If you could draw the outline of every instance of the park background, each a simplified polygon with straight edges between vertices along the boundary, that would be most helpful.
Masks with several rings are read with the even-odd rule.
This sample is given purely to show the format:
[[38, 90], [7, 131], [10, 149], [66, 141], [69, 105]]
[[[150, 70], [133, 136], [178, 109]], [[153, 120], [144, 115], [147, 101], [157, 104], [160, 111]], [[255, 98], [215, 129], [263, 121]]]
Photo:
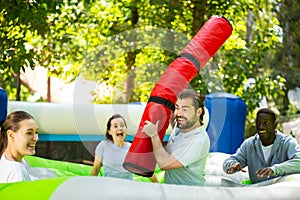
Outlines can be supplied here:
[[28, 0], [20, 1], [0, 0], [0, 86], [7, 92], [9, 101], [48, 102], [67, 104], [79, 103], [96, 104], [126, 104], [136, 102], [146, 103], [153, 87], [161, 75], [178, 54], [211, 16], [218, 15], [226, 17], [232, 25], [233, 33], [230, 37], [194, 80], [192, 80], [190, 86], [204, 94], [219, 92], [231, 93], [243, 99], [247, 106], [247, 113], [245, 129], [245, 139], [255, 133], [255, 115], [258, 108], [267, 106], [275, 110], [279, 117], [280, 124], [279, 128], [296, 137], [300, 128], [299, 110], [300, 40], [299, 24], [300, 20], [300, 2], [288, 0], [240, 0], [234, 1], [216, 0], [151, 0], [105, 1], [79, 0], [75, 1], [59, 0], [55, 1], [51, 0], [40, 1]]

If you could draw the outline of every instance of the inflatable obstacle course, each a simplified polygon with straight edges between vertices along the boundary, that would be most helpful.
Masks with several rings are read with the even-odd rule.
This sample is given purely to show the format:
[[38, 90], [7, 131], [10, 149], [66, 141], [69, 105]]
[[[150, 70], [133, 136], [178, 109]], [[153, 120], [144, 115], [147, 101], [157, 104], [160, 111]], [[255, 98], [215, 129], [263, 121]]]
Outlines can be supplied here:
[[[116, 199], [120, 200], [125, 199], [176, 199], [180, 198], [185, 199], [211, 199], [238, 200], [242, 198], [245, 200], [262, 199], [266, 200], [299, 199], [300, 178], [300, 174], [295, 174], [281, 177], [260, 183], [251, 185], [240, 184], [244, 181], [247, 181], [248, 177], [247, 173], [238, 172], [232, 175], [228, 175], [223, 172], [221, 164], [229, 155], [224, 153], [211, 153], [207, 161], [206, 171], [207, 187], [164, 184], [160, 178], [163, 172], [158, 169], [155, 173], [160, 181], [160, 183], [151, 183], [149, 179], [145, 177], [134, 175], [134, 180], [127, 180], [115, 178], [104, 177], [100, 174], [96, 177], [89, 176], [91, 166], [86, 165], [46, 159], [33, 156], [26, 156], [25, 158], [32, 167], [31, 172], [36, 169], [44, 179], [32, 181], [0, 184], [0, 199], [18, 200], [21, 199], [42, 200], [81, 199]], [[45, 169], [47, 173], [49, 170], [56, 173], [56, 177], [53, 177], [51, 172], [50, 179], [46, 177], [41, 169]], [[43, 168], [48, 165], [50, 168]]]

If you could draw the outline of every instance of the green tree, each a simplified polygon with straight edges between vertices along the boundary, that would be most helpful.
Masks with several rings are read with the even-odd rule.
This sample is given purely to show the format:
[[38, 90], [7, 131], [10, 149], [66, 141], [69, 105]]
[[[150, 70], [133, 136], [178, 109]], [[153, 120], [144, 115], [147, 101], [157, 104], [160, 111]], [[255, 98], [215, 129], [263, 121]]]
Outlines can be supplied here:
[[209, 10], [214, 12], [211, 14], [217, 14], [225, 11], [227, 17], [231, 22], [233, 26], [233, 34], [213, 59], [215, 75], [215, 77], [221, 79], [223, 88], [219, 84], [209, 88], [210, 92], [217, 91], [225, 91], [237, 95], [246, 101], [248, 114], [246, 124], [247, 124], [246, 137], [253, 135], [254, 119], [254, 115], [263, 97], [267, 98], [270, 104], [276, 99], [284, 95], [285, 83], [285, 79], [280, 76], [272, 76], [273, 69], [270, 66], [270, 62], [275, 53], [275, 48], [278, 43], [278, 35], [275, 30], [279, 23], [273, 11], [274, 7], [271, 1], [255, 1], [251, 3], [247, 1], [238, 1], [227, 3], [220, 1], [211, 1], [208, 7], [211, 6]]
[[[61, 0], [57, 1], [47, 0], [42, 2], [36, 1], [11, 1], [1, 1], [1, 9], [0, 16], [1, 24], [0, 28], [1, 32], [0, 39], [3, 45], [0, 48], [0, 69], [3, 75], [0, 83], [3, 88], [6, 89], [11, 99], [22, 100], [26, 100], [29, 90], [25, 87], [21, 87], [22, 82], [19, 80], [20, 71], [24, 71], [28, 67], [34, 69], [35, 65], [43, 66], [48, 69], [49, 82], [51, 76], [57, 76], [68, 82], [73, 81], [79, 72], [79, 67], [83, 61], [84, 49], [80, 43], [86, 43], [80, 37], [78, 30], [82, 30], [88, 26], [88, 22], [84, 12], [85, 6], [89, 5], [89, 1], [73, 1]], [[16, 94], [16, 98], [12, 98], [12, 94]], [[21, 99], [20, 93], [24, 93]], [[49, 102], [51, 97], [47, 96]]]
[[[44, 3], [33, 1], [26, 1], [6, 0], [8, 1], [0, 0], [0, 44], [1, 42], [0, 51], [0, 70], [2, 75], [0, 82], [1, 86], [8, 92], [10, 99], [21, 100], [25, 100], [29, 92], [27, 88], [21, 88], [22, 84], [20, 78], [20, 71], [25, 71], [26, 67], [33, 69], [38, 61], [41, 55], [28, 41], [36, 36], [45, 34], [49, 31], [49, 27], [47, 21], [48, 14], [55, 11], [55, 7], [61, 3], [60, 1], [53, 1], [49, 0], [42, 2]], [[20, 95], [23, 90], [24, 96]]]
[[284, 1], [276, 1], [274, 10], [278, 19], [279, 23], [277, 30], [279, 33], [279, 39], [282, 41], [276, 44], [276, 52], [274, 58], [270, 64], [273, 69], [274, 69], [272, 73], [273, 77], [282, 76], [287, 80], [286, 84], [285, 95], [277, 98], [275, 100], [278, 105], [284, 105], [279, 108], [282, 114], [286, 115], [290, 109], [290, 104], [287, 95], [289, 90], [300, 86], [298, 78], [300, 74], [300, 60], [299, 56], [300, 48], [300, 34], [298, 30], [300, 23], [300, 2], [298, 1], [282, 0]]
[[[86, 1], [82, 0], [72, 1], [63, 0], [59, 1], [53, 1], [49, 0], [42, 3], [23, 1], [1, 1], [1, 34], [0, 39], [3, 44], [0, 48], [1, 58], [0, 69], [2, 73], [1, 86], [8, 90], [10, 94], [17, 88], [17, 81], [9, 81], [12, 76], [17, 80], [20, 69], [27, 67], [34, 67], [35, 61], [49, 70], [49, 77], [57, 76], [67, 81], [73, 81], [79, 74], [83, 74], [85, 78], [96, 81], [101, 85], [111, 88], [110, 92], [105, 92], [101, 89], [95, 90], [95, 103], [127, 103], [133, 101], [139, 101], [146, 102], [156, 82], [168, 66], [208, 19], [213, 15], [222, 15], [230, 21], [233, 27], [233, 33], [208, 64], [191, 83], [192, 87], [199, 90], [203, 93], [210, 93], [219, 91], [233, 93], [246, 101], [248, 113], [247, 120], [248, 131], [247, 135], [251, 135], [253, 124], [254, 114], [261, 100], [266, 97], [270, 106], [273, 102], [282, 115], [286, 112], [288, 103], [286, 96], [288, 90], [298, 86], [298, 81], [292, 77], [299, 74], [299, 59], [296, 54], [299, 50], [299, 34], [296, 30], [299, 24], [299, 3], [295, 1], [258, 1], [239, 0], [235, 1], [217, 0], [173, 0], [139, 0], [119, 1], [115, 0], [99, 1]], [[24, 44], [30, 44], [31, 48], [26, 48]], [[33, 16], [27, 13], [36, 13]]]

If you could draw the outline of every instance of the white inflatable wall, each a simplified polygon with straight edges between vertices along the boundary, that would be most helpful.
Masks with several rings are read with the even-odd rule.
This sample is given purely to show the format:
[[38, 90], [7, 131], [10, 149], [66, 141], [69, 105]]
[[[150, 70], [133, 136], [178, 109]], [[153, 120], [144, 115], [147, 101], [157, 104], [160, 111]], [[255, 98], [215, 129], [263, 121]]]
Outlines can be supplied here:
[[[237, 187], [207, 187], [193, 186], [165, 184], [139, 182], [127, 180], [121, 180], [116, 178], [104, 177], [75, 177], [68, 180], [61, 184], [55, 191], [50, 198], [51, 200], [72, 199], [72, 200], [79, 199], [114, 199], [119, 200], [124, 199], [133, 200], [137, 199], [150, 200], [156, 199], [165, 200], [186, 199], [191, 200], [209, 199], [216, 200], [259, 200], [257, 199], [266, 200], [284, 200], [282, 199], [294, 200], [299, 199], [299, 174], [286, 176], [286, 180], [280, 181], [278, 183], [262, 187], [263, 186]], [[71, 192], [65, 192], [67, 191], [73, 191]]]
[[[23, 110], [28, 112], [33, 115], [38, 124], [40, 134], [68, 134], [91, 135], [105, 135], [107, 121], [112, 115], [117, 113], [123, 116], [126, 120], [128, 128], [127, 133], [129, 135], [134, 136], [136, 132], [145, 108], [145, 104], [72, 104], [61, 104], [41, 102], [36, 102], [32, 103], [28, 102], [10, 101], [8, 103], [8, 113], [18, 110]], [[208, 123], [209, 117], [208, 111], [206, 108], [206, 114], [204, 117], [204, 121], [206, 128]], [[171, 128], [170, 125], [166, 132], [166, 135], [171, 133]]]
[[128, 127], [127, 131], [129, 135], [134, 135], [136, 131], [145, 107], [144, 105], [130, 104], [115, 104], [111, 105], [107, 104], [101, 104], [97, 105], [89, 104], [79, 104], [75, 105], [69, 104], [60, 104], [40, 102], [28, 103], [30, 102], [24, 102], [10, 101], [8, 104], [8, 113], [18, 110], [23, 110], [28, 112], [33, 115], [38, 124], [39, 128], [41, 134], [88, 134], [88, 135], [99, 134], [105, 135], [107, 121], [112, 115], [117, 113], [123, 116], [126, 120]]

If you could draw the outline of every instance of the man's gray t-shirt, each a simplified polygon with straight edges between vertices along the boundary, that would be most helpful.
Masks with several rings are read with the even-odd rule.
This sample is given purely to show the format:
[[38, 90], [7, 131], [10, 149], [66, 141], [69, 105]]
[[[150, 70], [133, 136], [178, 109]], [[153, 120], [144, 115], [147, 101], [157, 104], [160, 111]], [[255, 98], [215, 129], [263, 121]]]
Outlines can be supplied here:
[[205, 167], [207, 158], [209, 154], [210, 142], [209, 137], [204, 127], [202, 126], [187, 133], [173, 132], [169, 139], [168, 143], [166, 147], [167, 152], [168, 152], [172, 155], [180, 162], [184, 165], [184, 167], [171, 170], [166, 170], [165, 175], [165, 183], [173, 184], [190, 185], [195, 185], [204, 186], [206, 182], [205, 179]]

